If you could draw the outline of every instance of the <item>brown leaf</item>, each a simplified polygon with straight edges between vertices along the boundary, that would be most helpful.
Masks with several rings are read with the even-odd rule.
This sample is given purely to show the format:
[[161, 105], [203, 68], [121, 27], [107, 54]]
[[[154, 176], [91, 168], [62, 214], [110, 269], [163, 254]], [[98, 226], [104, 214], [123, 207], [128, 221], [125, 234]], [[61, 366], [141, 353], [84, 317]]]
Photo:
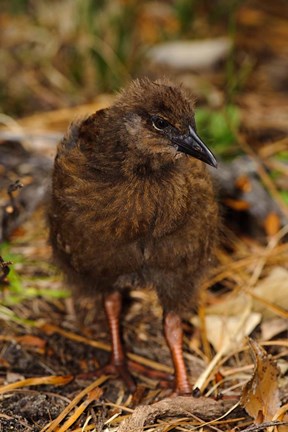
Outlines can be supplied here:
[[270, 212], [266, 217], [264, 221], [264, 228], [266, 232], [267, 235], [270, 236], [276, 235], [276, 234], [279, 230], [281, 226], [281, 224], [279, 216], [274, 212]]
[[[261, 321], [261, 314], [250, 312], [248, 316], [242, 314], [231, 316], [219, 315], [213, 314], [206, 316], [206, 322], [207, 336], [208, 340], [212, 345], [216, 352], [222, 351], [227, 354], [233, 347], [238, 346], [245, 337], [251, 334], [254, 329]], [[197, 319], [192, 319], [192, 324], [198, 325]]]
[[246, 175], [242, 175], [238, 177], [235, 182], [235, 187], [239, 190], [245, 193], [251, 192], [252, 188], [252, 186], [249, 177]]
[[224, 204], [229, 207], [237, 211], [242, 211], [247, 210], [250, 208], [250, 204], [246, 201], [242, 200], [238, 200], [230, 198], [226, 198], [225, 200], [224, 198]]
[[276, 363], [259, 344], [249, 338], [249, 342], [255, 366], [252, 378], [248, 382], [243, 389], [241, 399], [241, 403], [249, 415], [254, 418], [255, 422], [259, 423], [272, 420], [280, 405], [280, 401], [278, 383], [279, 370]]
[[30, 346], [35, 348], [44, 349], [46, 345], [46, 341], [45, 340], [33, 335], [28, 335], [28, 334], [20, 337], [16, 340], [21, 344], [22, 344], [26, 346]]

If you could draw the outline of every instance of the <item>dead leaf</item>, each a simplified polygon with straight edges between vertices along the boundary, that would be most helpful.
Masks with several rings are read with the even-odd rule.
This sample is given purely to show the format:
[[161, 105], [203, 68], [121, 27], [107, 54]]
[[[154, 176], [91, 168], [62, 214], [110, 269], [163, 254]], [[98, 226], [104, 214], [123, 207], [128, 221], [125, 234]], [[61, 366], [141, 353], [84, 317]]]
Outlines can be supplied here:
[[244, 387], [242, 392], [241, 403], [244, 407], [247, 413], [254, 419], [257, 424], [263, 422], [272, 420], [280, 405], [280, 401], [278, 383], [279, 370], [276, 363], [259, 344], [251, 339], [249, 339], [249, 343], [255, 366], [252, 377]]
[[241, 175], [236, 179], [235, 183], [235, 187], [239, 190], [246, 193], [251, 192], [252, 188], [251, 182], [248, 176], [246, 175]]
[[279, 217], [276, 213], [272, 211], [266, 217], [264, 221], [264, 228], [267, 235], [270, 236], [276, 235], [279, 230], [281, 227], [281, 222]]
[[211, 305], [206, 308], [206, 316], [212, 315], [227, 316], [236, 316], [241, 314], [247, 305], [249, 301], [249, 297], [245, 292], [239, 291], [241, 292], [234, 292], [225, 296], [224, 296], [223, 300]]
[[[283, 267], [278, 266], [273, 268], [268, 276], [264, 279], [258, 283], [253, 292], [258, 298], [263, 298], [264, 301], [267, 301], [283, 309], [288, 309], [288, 270]], [[272, 309], [268, 309], [264, 303], [261, 304], [258, 300], [254, 299], [253, 304], [253, 311], [262, 313], [264, 318], [275, 316], [275, 313], [273, 313]]]
[[24, 380], [25, 378], [24, 376], [18, 373], [14, 372], [8, 371], [6, 375], [6, 380], [5, 380], [7, 384], [16, 383], [14, 382], [19, 382], [20, 380]]
[[241, 342], [246, 336], [250, 335], [255, 328], [261, 321], [261, 314], [257, 313], [250, 313], [243, 325], [239, 325], [242, 319], [242, 315], [230, 316], [212, 315], [206, 316], [206, 323], [207, 337], [209, 341], [213, 346], [217, 353], [225, 346], [230, 347], [228, 350], [229, 351], [233, 345], [241, 343]]
[[247, 293], [242, 291], [238, 292], [234, 292], [229, 296], [225, 297], [223, 301], [206, 308], [206, 314], [208, 315], [212, 314], [224, 316], [240, 314], [246, 306], [251, 293], [252, 301], [252, 312], [261, 313], [264, 319], [278, 316], [282, 310], [281, 316], [285, 315], [285, 309], [288, 309], [288, 271], [285, 267], [276, 266], [271, 271], [269, 275], [258, 282], [254, 289], [250, 289]]
[[224, 204], [229, 207], [237, 211], [244, 211], [249, 209], [250, 208], [250, 204], [246, 201], [242, 200], [238, 200], [230, 198], [225, 198], [224, 200]]
[[[222, 302], [212, 306], [206, 309], [206, 313], [205, 322], [207, 339], [213, 346], [217, 353], [221, 351], [223, 355], [241, 343], [245, 337], [249, 336], [254, 329], [261, 321], [262, 315], [259, 313], [252, 312], [252, 301], [245, 293], [241, 293], [236, 296], [234, 295]], [[191, 320], [192, 324], [199, 327], [199, 320], [197, 316], [194, 316]]]
[[[245, 334], [249, 334], [261, 319], [261, 315], [257, 316], [251, 313], [251, 302], [248, 301], [246, 307], [238, 317], [216, 316], [214, 321], [220, 323], [222, 320], [221, 331], [218, 330], [214, 331], [215, 324], [211, 325], [209, 330], [206, 328], [207, 337], [216, 348], [217, 352], [199, 377], [194, 385], [194, 389], [197, 388], [203, 392], [207, 385], [213, 372], [214, 375], [217, 366], [223, 356], [241, 345], [244, 338]], [[230, 329], [228, 329], [225, 320], [231, 323], [233, 322], [233, 327], [230, 323]], [[210, 317], [206, 317], [208, 323]], [[192, 319], [192, 323], [194, 324], [194, 320]], [[211, 329], [213, 334], [210, 334]]]
[[29, 347], [37, 348], [43, 351], [46, 345], [46, 341], [45, 340], [33, 335], [27, 335], [29, 334], [19, 337], [17, 340], [19, 343]]
[[261, 325], [262, 340], [266, 340], [265, 341], [269, 340], [283, 332], [287, 332], [288, 328], [288, 324], [287, 321], [282, 318], [274, 317], [276, 318], [269, 319], [262, 322]]

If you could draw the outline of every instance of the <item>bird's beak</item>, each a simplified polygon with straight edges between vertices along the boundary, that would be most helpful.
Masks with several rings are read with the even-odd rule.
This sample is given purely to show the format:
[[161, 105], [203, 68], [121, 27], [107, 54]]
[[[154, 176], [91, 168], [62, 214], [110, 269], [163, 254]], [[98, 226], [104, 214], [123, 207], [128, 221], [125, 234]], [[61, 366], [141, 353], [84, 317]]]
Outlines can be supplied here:
[[209, 149], [202, 141], [198, 136], [193, 128], [189, 125], [189, 133], [187, 134], [172, 138], [173, 143], [178, 146], [178, 150], [194, 157], [216, 168], [217, 167], [217, 163], [216, 159], [213, 154]]

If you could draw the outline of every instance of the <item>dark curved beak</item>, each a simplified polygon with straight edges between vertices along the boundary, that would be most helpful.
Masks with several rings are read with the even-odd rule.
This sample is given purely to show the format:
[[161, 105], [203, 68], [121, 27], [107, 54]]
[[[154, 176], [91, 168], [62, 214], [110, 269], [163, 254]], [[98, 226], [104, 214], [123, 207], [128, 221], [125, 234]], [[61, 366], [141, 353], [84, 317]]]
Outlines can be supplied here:
[[173, 143], [178, 146], [178, 151], [185, 153], [194, 157], [212, 166], [213, 167], [217, 168], [217, 163], [216, 159], [213, 154], [209, 149], [202, 141], [191, 126], [189, 126], [189, 133], [185, 135], [177, 136], [172, 138]]

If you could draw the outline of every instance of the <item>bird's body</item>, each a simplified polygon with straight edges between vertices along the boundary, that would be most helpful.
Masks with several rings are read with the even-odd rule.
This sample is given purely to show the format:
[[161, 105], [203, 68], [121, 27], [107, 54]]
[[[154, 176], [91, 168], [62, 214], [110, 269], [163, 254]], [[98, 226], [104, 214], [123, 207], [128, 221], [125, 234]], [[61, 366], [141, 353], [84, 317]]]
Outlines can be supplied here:
[[[108, 296], [120, 290], [127, 284], [136, 279], [155, 286], [165, 314], [176, 313], [194, 304], [200, 281], [207, 272], [217, 237], [218, 213], [210, 177], [202, 161], [185, 155], [190, 131], [189, 125], [195, 127], [193, 108], [183, 89], [166, 80], [153, 83], [147, 80], [133, 82], [111, 108], [97, 112], [84, 120], [73, 124], [58, 148], [53, 177], [52, 199], [49, 215], [51, 240], [55, 257], [68, 276], [68, 280], [81, 291]], [[196, 142], [194, 152], [200, 151], [200, 158], [211, 164], [216, 164], [211, 153], [198, 147]], [[182, 140], [184, 149], [180, 150]]]

